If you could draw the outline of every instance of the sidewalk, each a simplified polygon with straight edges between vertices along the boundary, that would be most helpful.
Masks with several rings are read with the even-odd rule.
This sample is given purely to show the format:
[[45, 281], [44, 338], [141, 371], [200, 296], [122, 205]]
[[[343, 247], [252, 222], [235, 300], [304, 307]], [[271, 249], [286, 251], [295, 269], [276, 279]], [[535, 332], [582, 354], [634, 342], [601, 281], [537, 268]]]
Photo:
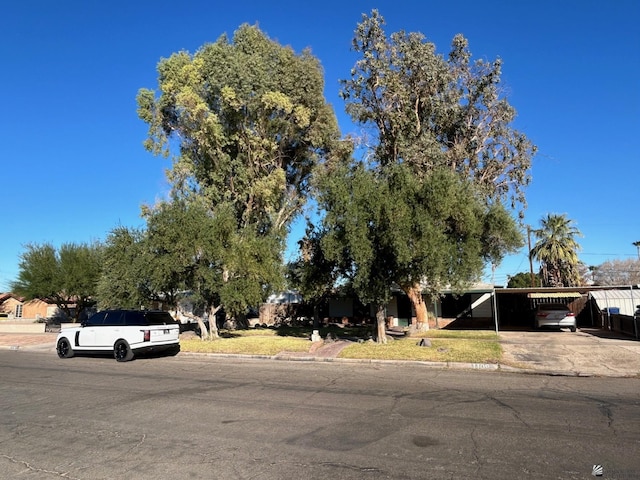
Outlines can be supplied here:
[[[416, 362], [424, 365], [440, 368], [478, 369], [549, 375], [580, 376], [629, 377], [640, 378], [640, 342], [631, 338], [595, 329], [581, 329], [576, 333], [552, 331], [500, 331], [500, 340], [503, 350], [503, 361], [500, 365], [464, 364], [456, 364], [437, 362]], [[14, 333], [0, 333], [0, 349], [38, 351], [49, 352], [55, 356], [55, 342], [57, 334], [48, 332], [36, 334]], [[356, 363], [372, 363], [374, 360], [344, 360], [336, 358], [340, 351], [350, 343], [346, 341], [334, 341], [321, 346], [313, 345], [309, 352], [283, 352], [271, 358], [282, 360], [315, 361], [340, 361]], [[379, 363], [398, 363], [394, 361], [379, 361]]]
[[50, 350], [55, 353], [55, 344], [57, 333], [47, 332], [45, 333], [0, 333], [0, 349], [9, 349], [14, 350], [27, 349]]

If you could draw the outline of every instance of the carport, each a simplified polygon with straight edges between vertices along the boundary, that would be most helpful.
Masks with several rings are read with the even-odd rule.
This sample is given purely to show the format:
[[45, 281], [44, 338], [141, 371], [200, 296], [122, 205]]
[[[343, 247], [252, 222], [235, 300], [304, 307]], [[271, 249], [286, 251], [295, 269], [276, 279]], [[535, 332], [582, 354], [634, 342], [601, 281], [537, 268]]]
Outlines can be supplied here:
[[532, 327], [534, 318], [533, 317], [537, 305], [544, 303], [562, 303], [568, 305], [580, 320], [580, 316], [587, 303], [587, 288], [571, 287], [538, 287], [536, 288], [496, 288], [495, 292], [496, 296], [498, 323], [501, 329], [528, 329]]
[[461, 293], [450, 289], [441, 290], [439, 299], [433, 305], [437, 328], [461, 328], [484, 329], [494, 329], [498, 332], [498, 320], [496, 300], [496, 288], [490, 284], [477, 284]]
[[579, 327], [608, 328], [599, 319], [599, 312], [603, 312], [609, 315], [616, 311], [621, 315], [633, 316], [636, 305], [640, 305], [640, 286], [582, 286], [578, 287], [547, 287], [525, 288], [495, 288], [498, 322], [501, 329], [516, 329], [531, 328], [533, 320], [533, 312], [539, 303], [559, 302], [567, 304], [577, 317]]
[[436, 317], [440, 319], [440, 324], [436, 327], [458, 328], [495, 329], [497, 333], [501, 329], [515, 329], [519, 330], [531, 328], [533, 323], [533, 313], [537, 305], [541, 303], [565, 303], [577, 315], [582, 311], [587, 303], [587, 289], [561, 287], [557, 288], [520, 288], [516, 289], [496, 287], [492, 285], [477, 285], [461, 293], [448, 290], [443, 290], [439, 301], [434, 305]]

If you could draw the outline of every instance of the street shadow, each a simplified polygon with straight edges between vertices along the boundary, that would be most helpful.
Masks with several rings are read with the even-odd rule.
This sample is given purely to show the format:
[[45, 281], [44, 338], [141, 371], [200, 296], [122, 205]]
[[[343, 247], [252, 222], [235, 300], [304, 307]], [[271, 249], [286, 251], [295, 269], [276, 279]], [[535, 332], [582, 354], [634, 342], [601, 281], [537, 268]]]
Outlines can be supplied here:
[[599, 338], [608, 339], [622, 340], [633, 341], [640, 341], [637, 339], [633, 336], [619, 332], [602, 329], [594, 328], [580, 328], [579, 331]]

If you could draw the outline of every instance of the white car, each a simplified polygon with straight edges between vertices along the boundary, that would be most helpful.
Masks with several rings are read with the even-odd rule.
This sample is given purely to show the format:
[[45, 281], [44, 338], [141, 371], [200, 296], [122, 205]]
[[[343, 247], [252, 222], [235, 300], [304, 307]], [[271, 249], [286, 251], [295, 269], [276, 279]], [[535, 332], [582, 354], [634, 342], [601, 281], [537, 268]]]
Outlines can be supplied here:
[[536, 311], [535, 318], [535, 328], [547, 327], [568, 328], [573, 332], [576, 332], [577, 327], [575, 314], [566, 305], [559, 303], [550, 303], [546, 304], [539, 304]]
[[168, 351], [176, 355], [180, 350], [179, 337], [179, 324], [168, 312], [158, 311], [114, 310], [105, 310], [97, 313], [77, 326], [63, 328], [58, 335], [56, 343], [57, 354], [61, 358], [68, 358], [73, 357], [75, 353], [112, 353], [117, 361], [122, 362], [132, 360], [134, 356], [144, 352], [157, 351]]

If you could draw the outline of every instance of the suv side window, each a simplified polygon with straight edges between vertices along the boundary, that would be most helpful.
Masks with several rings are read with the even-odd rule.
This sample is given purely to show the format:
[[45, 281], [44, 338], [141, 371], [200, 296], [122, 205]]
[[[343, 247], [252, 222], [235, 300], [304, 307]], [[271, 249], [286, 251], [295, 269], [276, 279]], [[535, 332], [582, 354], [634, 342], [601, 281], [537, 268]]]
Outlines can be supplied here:
[[125, 324], [128, 326], [143, 326], [147, 324], [144, 317], [144, 312], [140, 311], [127, 311], [125, 314]]
[[88, 326], [94, 326], [103, 325], [107, 313], [108, 312], [104, 311], [103, 312], [99, 312], [90, 317], [86, 322], [87, 327]]
[[107, 313], [106, 318], [104, 324], [106, 326], [120, 326], [124, 325], [123, 311], [116, 310], [115, 311], [111, 311]]

